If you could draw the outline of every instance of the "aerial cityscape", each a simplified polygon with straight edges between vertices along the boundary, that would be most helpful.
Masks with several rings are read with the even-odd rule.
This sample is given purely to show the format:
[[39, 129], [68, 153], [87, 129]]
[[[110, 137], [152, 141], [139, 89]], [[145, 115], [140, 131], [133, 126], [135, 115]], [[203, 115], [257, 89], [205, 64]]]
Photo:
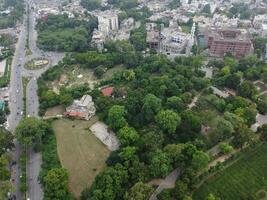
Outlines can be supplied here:
[[267, 0], [0, 0], [0, 200], [267, 200]]

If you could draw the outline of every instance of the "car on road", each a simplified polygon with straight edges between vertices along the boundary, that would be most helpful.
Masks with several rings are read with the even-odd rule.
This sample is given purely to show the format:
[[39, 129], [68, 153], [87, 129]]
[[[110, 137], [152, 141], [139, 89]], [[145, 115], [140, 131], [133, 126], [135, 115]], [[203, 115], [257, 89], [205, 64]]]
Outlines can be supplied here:
[[17, 88], [16, 93], [19, 93], [19, 90]]
[[14, 103], [18, 102], [16, 101], [18, 100], [13, 100]]

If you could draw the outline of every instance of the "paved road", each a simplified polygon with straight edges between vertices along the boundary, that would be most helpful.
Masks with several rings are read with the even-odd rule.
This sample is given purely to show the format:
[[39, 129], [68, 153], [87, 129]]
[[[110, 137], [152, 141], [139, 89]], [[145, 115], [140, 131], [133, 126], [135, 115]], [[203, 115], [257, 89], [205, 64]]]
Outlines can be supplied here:
[[[22, 72], [23, 76], [31, 77], [26, 89], [26, 104], [27, 116], [31, 116], [38, 117], [39, 107], [39, 102], [37, 92], [38, 87], [37, 82], [37, 78], [48, 69], [58, 63], [64, 57], [64, 53], [49, 52], [45, 52], [39, 49], [36, 44], [37, 37], [37, 33], [35, 29], [36, 21], [36, 16], [35, 9], [30, 9], [29, 12], [29, 47], [32, 53], [33, 54], [27, 57], [26, 61], [36, 58], [44, 57], [49, 61], [49, 65], [44, 68], [37, 70], [28, 70], [23, 67]], [[28, 161], [27, 165], [28, 175], [28, 186], [29, 188], [28, 193], [28, 197], [32, 200], [43, 200], [43, 192], [41, 184], [39, 184], [38, 177], [42, 162], [42, 158], [40, 153], [36, 153], [31, 148], [28, 153]], [[32, 0], [28, 0], [30, 8], [32, 7], [35, 8], [39, 1], [33, 2]]]
[[[9, 95], [10, 99], [9, 104], [10, 114], [7, 119], [8, 123], [8, 129], [12, 132], [14, 131], [19, 122], [22, 118], [21, 112], [23, 111], [23, 90], [21, 73], [21, 69], [24, 63], [25, 57], [25, 50], [24, 50], [26, 42], [26, 30], [25, 26], [26, 22], [26, 16], [24, 16], [23, 24], [18, 28], [21, 30], [18, 39], [16, 46], [16, 49], [14, 54], [11, 66], [10, 88]], [[19, 188], [20, 178], [20, 168], [17, 164], [14, 168], [13, 176], [15, 180], [14, 182], [15, 186], [15, 194], [17, 198], [18, 199], [22, 199], [22, 195]], [[19, 159], [21, 154], [21, 149], [19, 144], [15, 139], [14, 143], [15, 145], [14, 156], [13, 160], [19, 163]]]
[[[23, 117], [22, 113], [24, 104], [23, 101], [23, 93], [22, 76], [30, 77], [31, 78], [27, 86], [26, 91], [26, 97], [27, 115], [38, 117], [38, 108], [37, 83], [36, 79], [49, 68], [55, 65], [63, 58], [64, 54], [62, 53], [44, 52], [38, 49], [36, 45], [37, 34], [35, 28], [36, 15], [33, 10], [30, 9], [24, 17], [23, 24], [18, 27], [21, 31], [18, 37], [18, 41], [16, 47], [11, 66], [10, 91], [10, 100], [9, 105], [11, 113], [8, 117], [9, 130], [13, 132], [20, 121]], [[32, 200], [41, 200], [43, 197], [43, 193], [41, 185], [38, 182], [38, 177], [40, 169], [42, 159], [41, 158], [41, 154], [35, 152], [31, 149], [28, 153], [28, 161], [27, 165], [28, 179], [28, 187], [29, 185], [28, 197]], [[49, 60], [49, 65], [43, 69], [31, 71], [24, 68], [24, 65], [29, 59], [45, 57]], [[21, 193], [19, 189], [20, 169], [18, 165], [15, 168], [14, 176], [15, 182], [15, 194], [18, 200], [23, 199]], [[27, 14], [29, 14], [29, 45], [31, 50], [33, 54], [29, 56], [26, 56], [26, 48], [27, 30], [28, 32], [27, 23]], [[20, 157], [21, 151], [20, 146], [16, 140], [15, 143], [14, 160], [18, 163]], [[32, 0], [27, 0], [27, 2], [30, 6], [29, 7], [35, 6]]]
[[157, 200], [157, 195], [161, 193], [164, 189], [173, 188], [175, 185], [176, 180], [178, 177], [180, 173], [180, 170], [178, 169], [176, 169], [172, 171], [162, 182], [151, 196], [149, 199], [150, 200]]

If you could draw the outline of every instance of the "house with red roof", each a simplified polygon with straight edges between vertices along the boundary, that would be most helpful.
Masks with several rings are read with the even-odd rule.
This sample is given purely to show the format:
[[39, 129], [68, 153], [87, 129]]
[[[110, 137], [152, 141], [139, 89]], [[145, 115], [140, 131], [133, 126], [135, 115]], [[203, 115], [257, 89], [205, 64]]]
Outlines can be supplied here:
[[102, 89], [101, 90], [101, 91], [104, 96], [108, 96], [109, 97], [113, 94], [114, 88], [115, 87], [106, 87]]
[[80, 119], [88, 120], [93, 116], [95, 115], [96, 109], [94, 105], [94, 103], [91, 96], [89, 95], [85, 95], [79, 100], [74, 100], [73, 104], [66, 108], [66, 112], [64, 114], [65, 116], [72, 117]]

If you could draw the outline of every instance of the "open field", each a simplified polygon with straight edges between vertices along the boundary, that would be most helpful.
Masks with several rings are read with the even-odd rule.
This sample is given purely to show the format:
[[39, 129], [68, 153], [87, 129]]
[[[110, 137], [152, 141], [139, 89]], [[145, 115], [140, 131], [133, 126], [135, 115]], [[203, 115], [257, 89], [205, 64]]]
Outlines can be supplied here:
[[63, 115], [64, 111], [65, 111], [65, 107], [62, 105], [57, 105], [59, 106], [52, 107], [47, 109], [45, 113], [46, 118], [47, 117], [50, 116]]
[[110, 153], [110, 151], [91, 133], [88, 129], [97, 119], [94, 118], [90, 121], [83, 121], [75, 120], [73, 121], [66, 119], [57, 120], [53, 122], [53, 127], [55, 131], [56, 135], [57, 143], [57, 149], [62, 166], [68, 170], [69, 174], [69, 186], [72, 193], [78, 198], [83, 189], [87, 186], [91, 185], [96, 175], [100, 172], [106, 167], [105, 162]]
[[243, 157], [235, 163], [218, 174], [210, 179], [205, 183], [197, 190], [193, 193], [193, 199], [200, 200], [205, 199], [210, 192], [224, 200], [239, 200], [243, 199], [258, 200], [266, 200], [267, 198], [265, 191], [267, 192], [267, 145], [264, 144], [249, 152], [244, 153]]

